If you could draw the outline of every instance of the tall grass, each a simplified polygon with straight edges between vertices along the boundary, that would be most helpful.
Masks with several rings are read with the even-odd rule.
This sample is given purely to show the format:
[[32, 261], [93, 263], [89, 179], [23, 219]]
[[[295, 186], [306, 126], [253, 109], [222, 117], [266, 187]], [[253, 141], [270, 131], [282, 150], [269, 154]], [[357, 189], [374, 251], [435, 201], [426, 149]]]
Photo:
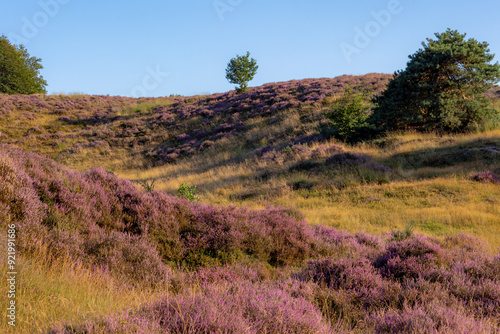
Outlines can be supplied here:
[[[82, 322], [92, 319], [97, 319], [105, 315], [128, 310], [136, 310], [141, 305], [155, 300], [166, 291], [133, 288], [97, 268], [90, 269], [66, 257], [54, 257], [46, 250], [40, 249], [28, 257], [22, 255], [17, 257], [17, 290], [16, 297], [17, 311], [15, 328], [7, 324], [8, 319], [4, 316], [0, 317], [0, 332], [5, 333], [40, 333], [46, 331], [50, 328], [66, 322]], [[3, 248], [0, 257], [1, 282], [6, 282], [7, 264], [5, 257], [6, 253]], [[6, 311], [8, 301], [3, 296], [7, 295], [7, 285], [2, 283], [0, 287], [0, 307]]]
[[[500, 246], [500, 213], [499, 209], [500, 193], [499, 185], [473, 182], [472, 175], [483, 170], [495, 170], [500, 168], [498, 156], [480, 153], [483, 148], [500, 147], [500, 130], [493, 130], [482, 133], [451, 135], [423, 134], [412, 132], [391, 134], [385, 138], [369, 143], [352, 146], [333, 141], [329, 145], [339, 145], [347, 151], [371, 156], [376, 162], [393, 167], [392, 172], [388, 175], [367, 169], [347, 168], [341, 171], [333, 168], [298, 171], [289, 171], [290, 166], [300, 160], [293, 160], [280, 165], [251, 156], [241, 161], [231, 161], [233, 154], [239, 146], [237, 141], [231, 142], [233, 149], [229, 151], [226, 146], [160, 167], [121, 170], [117, 172], [121, 176], [137, 180], [157, 180], [155, 188], [174, 194], [181, 184], [186, 183], [196, 186], [203, 202], [231, 204], [261, 208], [268, 203], [294, 208], [303, 213], [307, 222], [331, 226], [352, 232], [385, 233], [393, 229], [402, 229], [409, 218], [416, 221], [416, 231], [433, 236], [441, 237], [459, 232], [468, 233], [488, 241], [493, 251]], [[460, 158], [471, 151], [469, 161]], [[311, 144], [310, 151], [316, 149], [320, 144]]]

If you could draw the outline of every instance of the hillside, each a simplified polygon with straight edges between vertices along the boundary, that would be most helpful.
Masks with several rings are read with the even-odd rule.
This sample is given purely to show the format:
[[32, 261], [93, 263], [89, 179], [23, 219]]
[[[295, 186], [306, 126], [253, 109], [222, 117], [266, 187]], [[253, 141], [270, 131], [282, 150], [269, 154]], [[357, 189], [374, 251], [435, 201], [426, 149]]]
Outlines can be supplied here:
[[[343, 76], [331, 79], [312, 79], [269, 84], [253, 88], [246, 94], [238, 95], [232, 92], [207, 96], [132, 99], [119, 97], [91, 96], [15, 96], [1, 95], [0, 142], [43, 154], [80, 171], [100, 167], [146, 186], [172, 194], [184, 183], [195, 187], [203, 202], [262, 208], [271, 203], [301, 212], [309, 223], [327, 225], [353, 232], [384, 233], [411, 224], [419, 232], [438, 237], [464, 231], [487, 240], [493, 250], [500, 246], [500, 219], [498, 213], [498, 187], [490, 183], [471, 181], [475, 174], [486, 171], [499, 173], [500, 165], [500, 138], [498, 130], [469, 135], [395, 134], [371, 142], [353, 146], [324, 138], [320, 129], [330, 102], [351, 86], [378, 94], [383, 90], [391, 75], [370, 74], [363, 76]], [[494, 106], [500, 108], [497, 89], [487, 92]], [[338, 161], [331, 161], [331, 157], [337, 154]]]
[[[494, 333], [500, 324], [500, 130], [454, 135], [412, 133], [395, 133], [360, 144], [347, 144], [324, 135], [321, 130], [330, 103], [352, 86], [379, 95], [392, 75], [370, 74], [266, 84], [239, 96], [232, 92], [207, 96], [147, 98], [72, 95], [0, 96], [0, 226], [16, 223], [18, 231], [18, 264], [20, 273], [18, 328], [27, 333], [189, 333], [212, 332], [257, 333], [430, 333]], [[200, 201], [183, 198], [178, 191], [183, 186], [190, 185]], [[493, 106], [500, 110], [498, 87], [487, 92]], [[6, 279], [7, 261], [1, 252], [2, 281]], [[0, 294], [7, 294], [6, 285], [0, 287]]]
[[[312, 79], [269, 84], [251, 89], [247, 94], [236, 95], [235, 91], [207, 96], [138, 99], [100, 96], [19, 96], [0, 95], [0, 129], [2, 142], [45, 154], [77, 169], [88, 168], [98, 164], [110, 169], [116, 169], [123, 166], [123, 162], [136, 166], [156, 165], [174, 161], [180, 158], [196, 154], [214, 146], [224, 146], [229, 139], [243, 136], [248, 138], [247, 147], [257, 149], [262, 147], [261, 141], [282, 145], [291, 144], [295, 141], [312, 141], [308, 136], [317, 132], [316, 128], [322, 117], [321, 108], [338, 95], [343, 93], [347, 86], [359, 86], [379, 94], [390, 79], [390, 75], [371, 74], [364, 76], [344, 76], [332, 79]], [[298, 128], [284, 129], [284, 133], [274, 127], [278, 124], [298, 116], [302, 125]], [[271, 133], [269, 138], [257, 138], [256, 127]]]
[[[301, 221], [299, 213], [271, 207], [258, 211], [193, 203], [159, 192], [142, 192], [129, 181], [121, 179], [101, 169], [94, 169], [84, 173], [73, 171], [49, 159], [4, 145], [0, 149], [0, 200], [2, 229], [14, 222], [19, 235], [16, 246], [20, 256], [17, 261], [22, 282], [16, 298], [19, 302], [18, 327], [24, 332], [69, 333], [189, 333], [212, 332], [257, 333], [269, 332], [300, 333], [392, 333], [397, 332], [426, 333], [430, 331], [479, 333], [494, 332], [500, 320], [500, 257], [489, 254], [481, 241], [462, 234], [439, 240], [401, 231], [375, 236], [362, 233], [352, 234], [325, 227], [312, 227]], [[6, 279], [7, 262], [2, 251], [2, 280]], [[6, 293], [7, 286], [2, 285], [0, 293]], [[7, 299], [2, 299], [1, 306], [6, 308]], [[0, 323], [6, 327], [4, 316]]]

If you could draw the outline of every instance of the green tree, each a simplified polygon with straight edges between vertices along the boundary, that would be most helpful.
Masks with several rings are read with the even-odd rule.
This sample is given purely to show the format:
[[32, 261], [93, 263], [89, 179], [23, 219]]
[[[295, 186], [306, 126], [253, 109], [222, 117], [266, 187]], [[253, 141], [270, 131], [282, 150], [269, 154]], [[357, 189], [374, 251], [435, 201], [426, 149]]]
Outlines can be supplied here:
[[325, 114], [326, 117], [335, 136], [347, 141], [351, 141], [357, 137], [358, 130], [368, 125], [366, 122], [370, 114], [371, 105], [366, 92], [354, 92], [352, 88], [348, 88], [344, 95], [334, 101], [329, 110]]
[[373, 101], [378, 105], [374, 110], [369, 122], [381, 130], [415, 129], [421, 131], [428, 131], [435, 130], [439, 131], [458, 132], [481, 127], [498, 119], [498, 111], [490, 107], [490, 102], [483, 94], [500, 79], [500, 67], [499, 63], [491, 64], [494, 56], [490, 51], [486, 42], [481, 43], [474, 39], [465, 39], [466, 35], [454, 30], [449, 29], [443, 33], [435, 33], [436, 39], [427, 39], [427, 43], [422, 43], [423, 48], [409, 56], [410, 60], [405, 70], [396, 72], [387, 89]]
[[43, 68], [41, 64], [41, 59], [35, 57], [31, 57], [25, 47], [21, 45], [17, 46], [11, 44], [3, 34], [0, 38], [0, 93], [15, 94], [27, 94], [46, 93], [46, 89], [47, 83], [40, 74], [40, 70]]
[[256, 73], [258, 68], [258, 66], [255, 59], [249, 57], [251, 53], [247, 52], [246, 56], [237, 56], [231, 59], [227, 66], [226, 71], [226, 78], [230, 83], [239, 85], [236, 89], [238, 94], [248, 91], [248, 82], [252, 80]]

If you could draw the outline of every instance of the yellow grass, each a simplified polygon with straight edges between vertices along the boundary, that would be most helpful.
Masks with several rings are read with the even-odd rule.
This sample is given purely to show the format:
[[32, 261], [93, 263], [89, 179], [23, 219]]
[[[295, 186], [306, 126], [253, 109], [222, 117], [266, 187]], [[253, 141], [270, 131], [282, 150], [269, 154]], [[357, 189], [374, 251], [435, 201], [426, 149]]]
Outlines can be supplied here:
[[[312, 175], [308, 173], [287, 173], [262, 181], [256, 178], [261, 168], [267, 164], [253, 158], [239, 163], [225, 163], [237, 149], [237, 143], [233, 143], [233, 150], [216, 151], [181, 160], [176, 163], [149, 169], [124, 169], [117, 172], [119, 176], [135, 180], [156, 180], [156, 190], [163, 190], [174, 194], [182, 183], [197, 186], [196, 190], [204, 202], [261, 208], [269, 204], [294, 208], [303, 213], [308, 223], [326, 225], [352, 232], [383, 233], [402, 228], [409, 222], [413, 223], [417, 232], [438, 237], [459, 233], [466, 233], [486, 240], [494, 252], [500, 245], [500, 186], [474, 182], [470, 180], [472, 174], [485, 168], [481, 161], [462, 163], [458, 160], [456, 165], [441, 167], [427, 167], [416, 169], [396, 170], [397, 176], [387, 184], [362, 183], [357, 175], [344, 174], [342, 180], [348, 186], [340, 191], [336, 188], [333, 180], [323, 175]], [[381, 162], [399, 154], [466, 144], [477, 141], [486, 142], [500, 140], [500, 130], [493, 130], [485, 133], [439, 136], [434, 134], [406, 133], [395, 133], [388, 136], [387, 141], [393, 140], [395, 144], [382, 148], [369, 143], [352, 147], [341, 143], [347, 151], [369, 154]], [[319, 184], [319, 190], [304, 190], [292, 191], [290, 183], [302, 179]], [[239, 195], [249, 194], [248, 199]]]
[[[17, 257], [17, 282], [16, 301], [17, 309], [15, 329], [6, 323], [10, 320], [5, 315], [7, 304], [7, 269], [6, 253], [3, 246], [0, 255], [0, 271], [2, 272], [0, 290], [0, 306], [2, 313], [0, 320], [0, 333], [39, 333], [61, 323], [79, 323], [94, 318], [98, 318], [111, 313], [136, 309], [143, 303], [153, 301], [161, 292], [153, 292], [142, 289], [134, 289], [125, 287], [117, 281], [99, 270], [90, 270], [67, 259], [59, 258], [49, 260], [46, 253], [42, 251], [28, 258], [24, 256]], [[6, 245], [5, 240], [2, 240], [2, 245]]]

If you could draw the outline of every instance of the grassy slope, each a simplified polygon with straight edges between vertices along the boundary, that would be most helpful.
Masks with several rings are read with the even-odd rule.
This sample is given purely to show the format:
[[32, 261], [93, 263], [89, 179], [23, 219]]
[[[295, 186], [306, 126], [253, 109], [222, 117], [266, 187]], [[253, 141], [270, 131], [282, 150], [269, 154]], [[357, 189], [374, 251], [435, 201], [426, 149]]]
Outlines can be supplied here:
[[[380, 175], [372, 171], [356, 168], [335, 169], [324, 166], [292, 168], [294, 164], [307, 160], [323, 164], [325, 159], [305, 159], [291, 151], [282, 161], [260, 159], [257, 153], [266, 145], [278, 153], [301, 142], [307, 144], [310, 151], [326, 141], [315, 137], [329, 103], [348, 86], [356, 85], [380, 92], [389, 79], [389, 75], [372, 74], [359, 77], [345, 76], [333, 79], [308, 80], [271, 84], [255, 88], [243, 96], [235, 96], [234, 92], [204, 96], [151, 99], [76, 96], [4, 97], [4, 104], [0, 127], [5, 142], [48, 155], [65, 164], [80, 170], [101, 166], [124, 177], [141, 182], [155, 181], [155, 188], [174, 194], [183, 182], [195, 186], [203, 201], [257, 207], [272, 203], [295, 208], [304, 213], [309, 223], [329, 225], [349, 231], [379, 233], [403, 227], [412, 221], [417, 231], [438, 236], [463, 231], [487, 240], [495, 250], [500, 244], [499, 191], [497, 186], [469, 181], [475, 172], [500, 169], [500, 132], [496, 130], [480, 134], [453, 136], [443, 136], [408, 133], [394, 134], [384, 139], [357, 146], [351, 146], [333, 141], [328, 143], [342, 146], [345, 151], [369, 154], [376, 163], [392, 168], [392, 173]], [[499, 94], [493, 89], [488, 95], [494, 99]], [[498, 108], [498, 99], [491, 102]]]
[[[330, 333], [333, 328], [350, 333], [426, 333], [430, 331], [480, 333], [493, 332], [500, 320], [500, 257], [489, 254], [481, 241], [461, 234], [439, 241], [419, 235], [413, 236], [397, 233], [376, 237], [361, 233], [351, 234], [324, 227], [312, 227], [298, 220], [296, 211], [269, 208], [260, 212], [194, 203], [159, 192], [140, 192], [130, 181], [121, 179], [101, 169], [79, 174], [48, 159], [7, 146], [0, 146], [0, 227], [5, 230], [8, 223], [16, 223], [18, 234], [17, 284], [18, 332], [29, 333], [57, 327], [52, 333], [166, 333], [235, 332], [309, 333], [313, 332]], [[3, 331], [6, 322], [0, 322]], [[174, 264], [168, 268], [164, 262]]]
[[[378, 163], [392, 167], [392, 173], [386, 174], [358, 168], [335, 169], [322, 166], [295, 171], [292, 167], [300, 162], [302, 158], [294, 156], [280, 165], [254, 157], [239, 162], [225, 163], [235, 157], [226, 151], [218, 151], [184, 160], [174, 164], [150, 169], [135, 169], [119, 171], [120, 175], [131, 179], [144, 181], [156, 179], [155, 187], [173, 194], [182, 183], [194, 184], [202, 198], [207, 202], [257, 207], [270, 203], [297, 209], [303, 213], [309, 223], [326, 225], [353, 232], [381, 233], [402, 228], [409, 223], [413, 223], [416, 231], [435, 236], [441, 236], [463, 232], [488, 240], [493, 250], [500, 246], [500, 190], [498, 185], [474, 182], [470, 179], [474, 173], [484, 170], [495, 170], [500, 167], [498, 152], [492, 159], [487, 152], [466, 159], [467, 152], [477, 152], [486, 147], [500, 148], [500, 130], [481, 134], [443, 137], [418, 134], [396, 134], [385, 140], [388, 144], [353, 146], [336, 143], [347, 151], [368, 154]], [[317, 144], [310, 146], [313, 151]]]
[[[301, 210], [309, 223], [328, 225], [355, 232], [381, 233], [393, 229], [401, 229], [408, 222], [415, 223], [416, 230], [436, 236], [465, 232], [487, 240], [493, 250], [500, 245], [499, 185], [472, 182], [470, 178], [476, 171], [500, 169], [497, 152], [500, 147], [500, 132], [496, 130], [481, 134], [446, 137], [408, 133], [392, 135], [383, 140], [354, 147], [332, 141], [350, 152], [369, 154], [377, 164], [392, 167], [392, 173], [378, 173], [363, 168], [333, 169], [324, 164], [324, 157], [305, 159], [291, 152], [279, 163], [259, 158], [256, 154], [263, 146], [271, 146], [279, 153], [288, 145], [292, 146], [298, 138], [314, 134], [330, 97], [319, 94], [313, 102], [248, 116], [238, 100], [233, 102], [241, 109], [215, 116], [212, 120], [218, 125], [243, 121], [246, 127], [226, 137], [216, 138], [213, 146], [205, 150], [196, 148], [196, 154], [178, 159], [165, 165], [161, 154], [165, 147], [182, 147], [176, 138], [185, 133], [194, 134], [201, 126], [209, 132], [216, 126], [203, 123], [199, 114], [194, 113], [184, 119], [176, 118], [174, 122], [165, 121], [159, 126], [153, 120], [167, 113], [185, 112], [184, 107], [191, 105], [209, 110], [213, 104], [210, 99], [237, 99], [231, 94], [221, 96], [168, 99], [136, 99], [77, 96], [61, 96], [37, 97], [31, 101], [21, 97], [0, 96], [0, 128], [2, 141], [45, 154], [80, 170], [100, 165], [132, 180], [149, 181], [156, 179], [156, 189], [174, 193], [183, 182], [195, 185], [204, 202], [244, 205], [260, 207], [273, 203]], [[21, 328], [26, 332], [36, 332], [57, 320], [79, 322], [87, 318], [125, 309], [135, 309], [139, 304], [156, 299], [156, 293], [129, 287], [125, 295], [119, 282], [105, 274], [73, 265], [63, 258], [49, 264], [44, 253], [39, 253], [18, 261], [24, 280], [19, 292], [22, 299]], [[298, 169], [290, 168], [305, 160], [317, 163]], [[311, 151], [321, 144], [310, 141], [308, 145]], [[293, 82], [285, 90], [301, 84]], [[213, 132], [199, 140], [207, 141]], [[135, 120], [143, 121], [144, 130]]]

